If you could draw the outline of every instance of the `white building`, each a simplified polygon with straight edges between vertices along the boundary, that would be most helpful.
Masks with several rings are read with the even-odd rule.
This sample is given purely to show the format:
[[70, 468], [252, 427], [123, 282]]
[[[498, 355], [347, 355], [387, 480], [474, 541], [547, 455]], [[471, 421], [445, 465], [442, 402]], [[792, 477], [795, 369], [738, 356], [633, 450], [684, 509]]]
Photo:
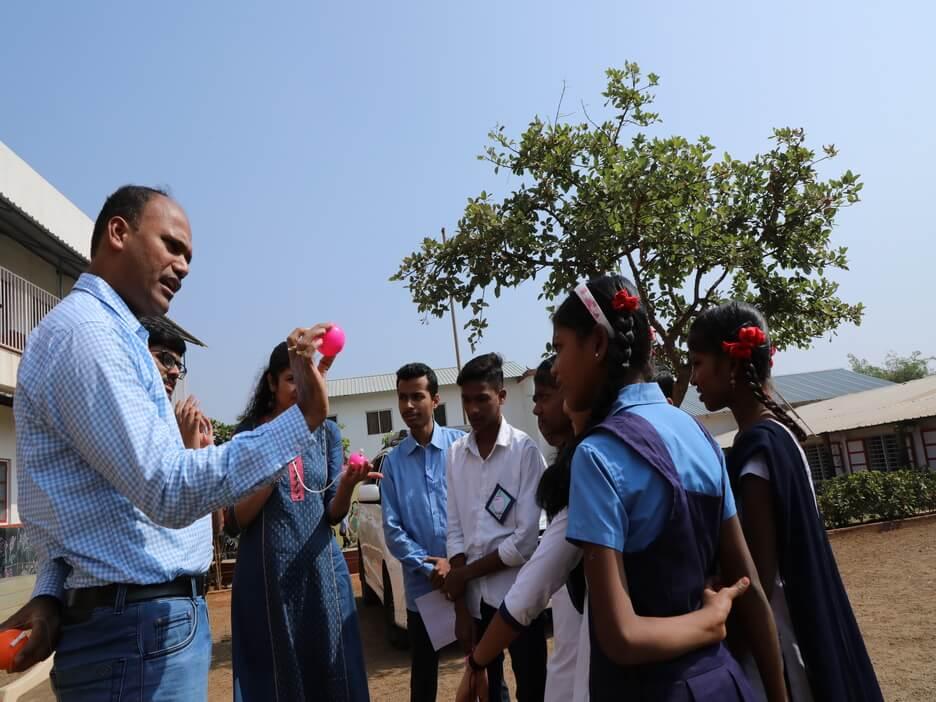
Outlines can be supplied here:
[[[328, 380], [328, 387], [331, 416], [342, 426], [342, 435], [350, 440], [352, 450], [361, 449], [370, 458], [382, 448], [384, 437], [389, 433], [395, 433], [406, 428], [398, 409], [395, 372], [377, 375]], [[533, 414], [533, 372], [520, 364], [504, 361], [505, 387], [507, 395], [503, 413], [509, 423], [536, 439], [543, 454], [548, 455], [549, 447], [538, 431], [536, 419]], [[457, 368], [434, 369], [439, 381], [440, 404], [435, 418], [440, 425], [464, 427], [467, 423], [462, 413], [460, 389], [456, 384]]]
[[[936, 470], [936, 374], [921, 379], [900, 384], [888, 383], [882, 386], [810, 404], [796, 409], [799, 417], [810, 436], [803, 444], [815, 480], [867, 470], [888, 471], [911, 467]], [[734, 438], [735, 429], [716, 437], [722, 447], [729, 448]]]

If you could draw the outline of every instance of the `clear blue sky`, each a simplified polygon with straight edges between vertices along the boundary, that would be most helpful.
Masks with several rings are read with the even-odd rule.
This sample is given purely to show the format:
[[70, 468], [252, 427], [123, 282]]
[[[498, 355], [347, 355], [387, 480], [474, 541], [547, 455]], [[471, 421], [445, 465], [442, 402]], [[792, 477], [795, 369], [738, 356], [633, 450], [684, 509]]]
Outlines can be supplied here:
[[[0, 138], [93, 219], [107, 194], [124, 182], [168, 185], [191, 216], [195, 250], [193, 269], [172, 309], [172, 316], [211, 345], [190, 354], [191, 386], [211, 415], [230, 421], [242, 409], [253, 380], [272, 347], [295, 326], [329, 318], [344, 325], [350, 341], [332, 373], [339, 376], [387, 372], [414, 358], [439, 366], [455, 365], [448, 319], [422, 324], [403, 286], [386, 282], [401, 258], [443, 226], [453, 230], [467, 198], [483, 189], [503, 194], [512, 182], [475, 159], [496, 122], [516, 135], [535, 113], [552, 116], [564, 80], [567, 105], [600, 108], [604, 69], [632, 59], [662, 76], [657, 103], [668, 132], [710, 136], [718, 148], [744, 158], [766, 148], [772, 126], [804, 126], [814, 147], [833, 141], [842, 151], [833, 169], [861, 172], [866, 184], [861, 205], [841, 214], [835, 240], [850, 247], [851, 272], [838, 274], [844, 299], [867, 303], [866, 321], [804, 351], [778, 356], [779, 373], [844, 366], [850, 350], [877, 361], [889, 350], [936, 352], [932, 297], [936, 242], [931, 214], [936, 149], [933, 124], [936, 54], [929, 48], [936, 12], [929, 3], [565, 2], [182, 3], [44, 2], [14, 0], [2, 4]], [[498, 350], [517, 362], [535, 364], [551, 331], [533, 284], [503, 296], [481, 350]]]

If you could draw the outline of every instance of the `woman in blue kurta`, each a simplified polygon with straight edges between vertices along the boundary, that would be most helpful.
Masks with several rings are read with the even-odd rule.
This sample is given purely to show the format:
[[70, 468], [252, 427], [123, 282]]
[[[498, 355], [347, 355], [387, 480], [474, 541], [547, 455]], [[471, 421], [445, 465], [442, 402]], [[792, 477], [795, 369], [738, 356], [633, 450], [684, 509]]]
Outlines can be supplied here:
[[[297, 457], [271, 486], [264, 487], [226, 512], [226, 528], [241, 532], [233, 586], [231, 613], [235, 702], [301, 701], [358, 702], [369, 699], [366, 674], [349, 571], [330, 527], [346, 515], [354, 485], [368, 476], [367, 469], [342, 471], [343, 451], [340, 432], [335, 422], [326, 421], [310, 438]], [[297, 401], [285, 342], [274, 348], [270, 360], [237, 431], [252, 430], [286, 410]]]
[[817, 509], [808, 463], [800, 444], [807, 434], [770, 395], [772, 348], [766, 322], [758, 310], [744, 303], [730, 302], [705, 311], [692, 323], [688, 341], [693, 372], [691, 378], [710, 412], [729, 407], [740, 429], [728, 457], [729, 477], [737, 494], [742, 523], [758, 572], [773, 607], [779, 634], [791, 702], [846, 700], [857, 702], [879, 702], [883, 697]]
[[[758, 632], [755, 654], [774, 701], [785, 699], [780, 658], [773, 619], [741, 532], [721, 452], [692, 417], [669, 405], [656, 384], [645, 384], [651, 357], [651, 336], [647, 315], [631, 283], [618, 276], [602, 276], [578, 287], [554, 313], [555, 372], [570, 411], [591, 410], [588, 426], [565, 457], [570, 471], [568, 539], [583, 548], [591, 643], [589, 684], [590, 700], [658, 700], [664, 702], [725, 702], [753, 700], [751, 689], [739, 666], [723, 646], [724, 622], [714, 618], [713, 600], [734, 608], [750, 632]], [[706, 589], [706, 581], [719, 570], [727, 582], [740, 581], [725, 594]]]

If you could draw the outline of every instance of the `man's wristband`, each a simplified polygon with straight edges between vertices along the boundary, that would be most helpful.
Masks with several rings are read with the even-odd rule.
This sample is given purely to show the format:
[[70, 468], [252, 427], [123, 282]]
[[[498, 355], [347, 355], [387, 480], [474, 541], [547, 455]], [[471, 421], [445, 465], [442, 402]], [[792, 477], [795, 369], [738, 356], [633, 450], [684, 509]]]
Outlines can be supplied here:
[[480, 672], [486, 669], [485, 667], [480, 665], [474, 658], [474, 651], [466, 657], [466, 661], [471, 670], [475, 672]]

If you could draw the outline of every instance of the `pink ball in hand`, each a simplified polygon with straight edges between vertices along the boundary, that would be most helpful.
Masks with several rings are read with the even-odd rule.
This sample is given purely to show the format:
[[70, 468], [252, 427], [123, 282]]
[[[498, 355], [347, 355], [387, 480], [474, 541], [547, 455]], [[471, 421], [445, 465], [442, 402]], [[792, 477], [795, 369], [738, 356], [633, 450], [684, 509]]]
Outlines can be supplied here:
[[345, 344], [346, 338], [344, 331], [339, 326], [332, 326], [325, 334], [321, 345], [318, 351], [324, 356], [334, 356], [341, 352]]
[[356, 468], [360, 467], [366, 464], [367, 460], [366, 456], [362, 452], [358, 452], [350, 455], [348, 462], [349, 466]]

